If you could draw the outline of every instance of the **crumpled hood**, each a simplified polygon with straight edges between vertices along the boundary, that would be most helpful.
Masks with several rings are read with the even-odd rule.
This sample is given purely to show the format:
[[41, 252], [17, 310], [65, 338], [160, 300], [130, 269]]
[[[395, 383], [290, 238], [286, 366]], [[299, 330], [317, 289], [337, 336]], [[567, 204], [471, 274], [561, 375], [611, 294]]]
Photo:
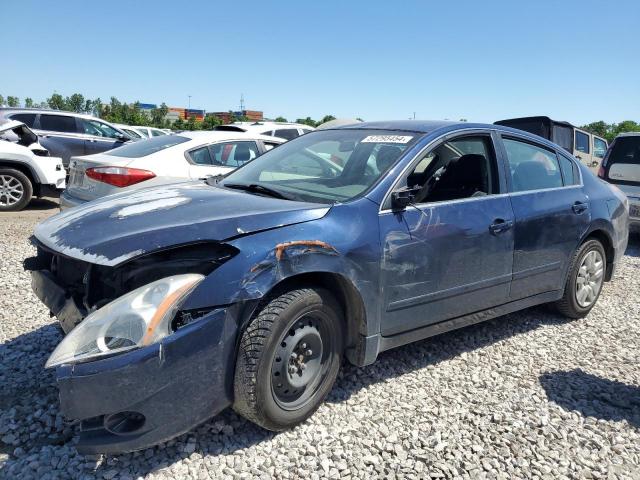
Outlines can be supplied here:
[[200, 241], [220, 241], [264, 230], [322, 218], [330, 208], [326, 205], [283, 200], [215, 187], [199, 182], [189, 182], [139, 190], [132, 192], [113, 195], [62, 212], [40, 223], [35, 230], [35, 237], [46, 247], [70, 257], [101, 265], [113, 266], [140, 255], [173, 246]]

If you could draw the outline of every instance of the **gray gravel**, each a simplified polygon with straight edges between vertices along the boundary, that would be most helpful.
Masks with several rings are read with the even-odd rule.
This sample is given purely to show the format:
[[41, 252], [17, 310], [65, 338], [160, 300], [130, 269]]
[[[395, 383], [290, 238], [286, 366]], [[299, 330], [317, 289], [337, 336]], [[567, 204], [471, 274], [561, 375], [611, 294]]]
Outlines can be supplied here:
[[328, 402], [304, 425], [278, 435], [262, 430], [229, 411], [169, 443], [136, 453], [104, 458], [85, 458], [75, 451], [77, 427], [61, 418], [53, 377], [42, 365], [61, 337], [47, 312], [31, 293], [28, 276], [22, 271], [21, 261], [33, 252], [27, 241], [36, 222], [54, 210], [5, 215], [0, 220], [0, 386], [0, 477], [25, 479], [226, 478], [270, 477], [291, 478], [570, 478], [640, 478], [640, 372], [638, 368], [640, 335], [640, 239], [634, 238], [614, 283], [607, 284], [598, 304], [587, 318], [572, 323], [542, 308], [532, 309], [382, 354], [375, 365], [364, 368], [345, 366]]

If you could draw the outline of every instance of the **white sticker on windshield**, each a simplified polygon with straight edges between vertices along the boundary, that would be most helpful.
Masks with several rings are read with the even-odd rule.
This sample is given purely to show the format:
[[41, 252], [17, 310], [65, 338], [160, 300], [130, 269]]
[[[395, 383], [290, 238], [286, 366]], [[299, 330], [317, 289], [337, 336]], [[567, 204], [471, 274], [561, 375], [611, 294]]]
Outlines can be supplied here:
[[360, 143], [394, 143], [405, 144], [409, 142], [414, 136], [385, 135], [372, 135], [364, 138]]

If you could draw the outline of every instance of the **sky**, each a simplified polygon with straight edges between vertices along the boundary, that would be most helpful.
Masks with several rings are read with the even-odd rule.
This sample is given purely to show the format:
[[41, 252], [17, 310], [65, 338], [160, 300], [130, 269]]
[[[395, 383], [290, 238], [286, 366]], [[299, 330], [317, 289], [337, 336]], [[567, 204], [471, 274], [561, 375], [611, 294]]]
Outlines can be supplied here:
[[24, 0], [2, 2], [0, 36], [4, 48], [0, 65], [0, 94], [43, 101], [55, 91], [65, 96], [78, 93], [105, 101], [114, 96], [125, 102], [164, 103], [186, 108], [191, 94], [191, 107], [215, 111], [237, 110], [243, 93], [246, 109], [261, 110], [269, 117], [283, 116], [291, 120], [308, 116], [318, 119], [328, 114], [341, 118], [361, 117], [366, 120], [416, 119], [443, 119], [487, 122], [519, 116], [543, 115], [580, 125], [599, 120], [617, 122], [627, 119], [640, 121], [640, 63], [638, 59], [638, 30], [640, 26], [640, 1], [601, 1], [398, 1], [392, 2], [329, 0], [317, 1], [216, 1], [112, 0], [108, 2]]

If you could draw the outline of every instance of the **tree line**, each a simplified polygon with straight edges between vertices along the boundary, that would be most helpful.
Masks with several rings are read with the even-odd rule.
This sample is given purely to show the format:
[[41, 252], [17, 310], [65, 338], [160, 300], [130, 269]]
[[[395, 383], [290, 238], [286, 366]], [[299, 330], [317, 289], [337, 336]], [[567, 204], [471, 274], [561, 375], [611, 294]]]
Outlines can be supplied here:
[[[54, 92], [46, 101], [36, 102], [30, 97], [25, 98], [22, 104], [17, 96], [0, 96], [0, 106], [53, 109], [93, 115], [112, 123], [131, 125], [150, 126], [160, 128], [171, 128], [175, 130], [208, 130], [223, 123], [221, 119], [212, 115], [206, 116], [200, 121], [192, 117], [184, 119], [180, 118], [174, 121], [165, 118], [170, 109], [164, 102], [159, 106], [151, 110], [141, 110], [139, 101], [131, 103], [122, 102], [115, 97], [111, 97], [109, 103], [104, 103], [100, 98], [90, 99], [79, 93], [75, 93], [70, 96], [63, 96]], [[315, 127], [322, 123], [335, 119], [333, 115], [326, 115], [321, 119], [316, 121], [309, 117], [296, 119], [296, 123], [306, 124]], [[235, 121], [248, 121], [247, 117], [237, 116], [230, 110], [228, 116], [231, 123]], [[274, 121], [287, 122], [286, 118], [279, 116]]]
[[[171, 121], [165, 118], [169, 110], [164, 101], [160, 106], [149, 111], [141, 109], [138, 101], [131, 103], [122, 102], [115, 97], [111, 97], [109, 103], [103, 103], [100, 98], [92, 99], [86, 98], [81, 94], [77, 93], [64, 97], [57, 93], [53, 93], [46, 101], [36, 102], [30, 97], [25, 98], [23, 104], [17, 96], [0, 96], [0, 106], [5, 105], [11, 107], [44, 108], [90, 114], [113, 123], [148, 126], [178, 130], [209, 130], [222, 123], [220, 118], [210, 115], [199, 121], [193, 117]], [[619, 123], [609, 123], [602, 121], [593, 122], [579, 127], [604, 138], [610, 143], [619, 133], [635, 131], [640, 131], [640, 124], [632, 120], [626, 120]], [[295, 119], [295, 122], [315, 127], [336, 118], [332, 115], [326, 115], [317, 121], [309, 117]], [[240, 121], [247, 121], [247, 117], [237, 116], [229, 110], [229, 122]], [[274, 121], [283, 122], [288, 121], [284, 116], [278, 116]]]

